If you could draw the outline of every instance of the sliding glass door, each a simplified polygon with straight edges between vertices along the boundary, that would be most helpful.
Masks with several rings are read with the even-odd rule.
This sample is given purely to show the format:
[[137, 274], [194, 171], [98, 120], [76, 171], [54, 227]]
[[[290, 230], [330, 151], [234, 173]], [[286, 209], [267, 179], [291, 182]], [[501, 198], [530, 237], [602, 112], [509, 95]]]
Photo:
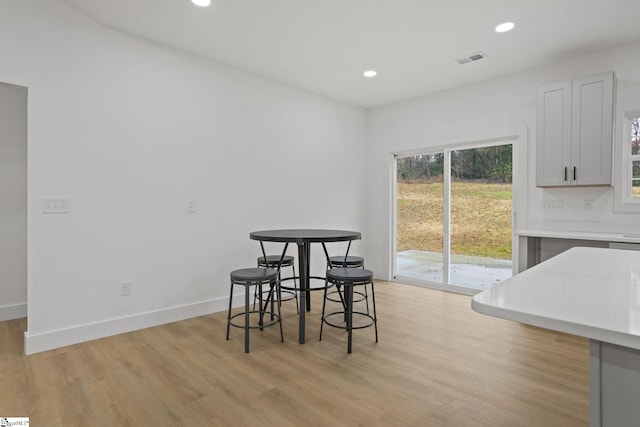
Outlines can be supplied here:
[[395, 158], [396, 174], [395, 193], [395, 249], [394, 276], [397, 280], [468, 293], [487, 288], [511, 276], [512, 270], [512, 234], [511, 223], [512, 201], [512, 146], [509, 142], [493, 145], [446, 150], [399, 156]]
[[396, 236], [396, 257], [397, 269], [408, 277], [419, 278], [439, 283], [443, 283], [445, 270], [443, 229], [444, 213], [443, 153], [398, 157], [395, 165], [397, 169], [396, 204], [397, 217]]

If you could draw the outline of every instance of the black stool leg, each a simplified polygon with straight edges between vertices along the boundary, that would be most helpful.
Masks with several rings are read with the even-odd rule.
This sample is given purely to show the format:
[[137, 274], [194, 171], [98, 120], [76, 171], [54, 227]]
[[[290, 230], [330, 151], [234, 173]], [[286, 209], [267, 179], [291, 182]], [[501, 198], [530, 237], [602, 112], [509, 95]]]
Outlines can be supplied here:
[[[350, 299], [348, 291], [346, 290], [347, 286], [345, 286], [345, 288], [341, 294], [340, 289], [340, 284], [336, 282], [336, 287], [342, 303], [344, 310], [344, 321], [347, 322], [347, 317], [348, 309], [350, 302], [352, 299]], [[352, 298], [353, 294], [352, 292], [351, 297]]]
[[[264, 310], [265, 314], [270, 314], [270, 320], [273, 321], [275, 316], [275, 309], [274, 304], [276, 303], [281, 304], [279, 297], [276, 301], [277, 296], [273, 293], [279, 289], [276, 285], [276, 283], [279, 283], [279, 277], [277, 277], [275, 282], [269, 282], [269, 290], [267, 293], [267, 298], [264, 304]], [[270, 303], [270, 311], [266, 310]]]
[[277, 302], [278, 312], [278, 321], [280, 329], [281, 338], [281, 342], [284, 343], [284, 339], [282, 323], [281, 308], [281, 287], [280, 289], [281, 284], [279, 280], [276, 283], [276, 291], [277, 295], [276, 296], [278, 300]]
[[323, 305], [322, 310], [321, 323], [319, 341], [323, 340], [322, 339], [323, 326], [325, 322], [325, 312], [326, 302], [327, 296], [328, 282], [329, 281], [325, 280], [324, 294], [323, 299]]
[[244, 327], [245, 333], [245, 353], [249, 353], [249, 331], [250, 313], [249, 300], [250, 300], [249, 296], [250, 292], [250, 286], [245, 286], [245, 323]]
[[347, 311], [347, 319], [348, 341], [348, 354], [352, 353], [352, 333], [353, 311], [353, 283], [347, 286], [343, 286], [347, 289], [346, 295], [348, 308]]
[[372, 302], [373, 306], [373, 315], [374, 327], [375, 331], [376, 343], [378, 342], [378, 335], [377, 320], [376, 309], [375, 298], [374, 283], [372, 280], [371, 285]]
[[262, 284], [261, 282], [258, 286], [259, 298], [259, 321], [260, 331], [264, 330], [263, 329], [264, 320], [264, 315], [268, 301], [263, 301], [263, 291]]
[[257, 298], [257, 285], [254, 289], [253, 306], [253, 310], [255, 311], [256, 302]]
[[291, 265], [293, 273], [293, 279], [292, 279], [294, 290], [294, 294], [296, 305], [296, 311], [299, 315], [299, 311], [298, 292], [298, 288], [296, 284], [296, 281], [295, 276], [296, 278], [295, 262], [292, 262], [292, 265]]
[[[282, 280], [281, 277], [281, 272], [279, 269], [277, 279], [277, 283], [280, 283], [280, 285]], [[282, 298], [278, 298], [279, 304], [281, 304], [281, 299]], [[279, 288], [281, 287], [277, 286], [278, 292], [280, 292]], [[272, 307], [272, 312], [273, 310], [273, 305]], [[279, 296], [281, 297], [281, 295]]]
[[[364, 289], [364, 297], [366, 304], [366, 310], [367, 314], [370, 314], [369, 307], [369, 303], [367, 290], [367, 286], [365, 284]], [[364, 268], [364, 262], [361, 267], [363, 270]]]
[[231, 288], [229, 302], [228, 316], [227, 327], [226, 336], [226, 340], [229, 340], [230, 324], [231, 315], [232, 301], [234, 285], [233, 281], [231, 281]]
[[[253, 310], [255, 311], [256, 302], [257, 298], [258, 287], [256, 286], [254, 289], [253, 306]], [[258, 268], [263, 267], [268, 267], [268, 263], [263, 266], [260, 262], [257, 262], [257, 266]]]
[[[270, 284], [270, 288], [267, 299], [268, 298], [267, 302], [269, 302], [269, 298], [270, 300], [270, 320], [273, 321], [274, 319], [274, 312], [275, 314], [274, 305], [274, 299], [275, 299], [273, 294], [274, 290], [274, 286], [275, 287], [273, 282], [271, 282]], [[279, 273], [276, 280], [279, 282], [280, 280], [280, 275]], [[278, 305], [280, 305], [280, 299], [278, 294]], [[265, 310], [266, 312], [266, 308], [265, 306]]]

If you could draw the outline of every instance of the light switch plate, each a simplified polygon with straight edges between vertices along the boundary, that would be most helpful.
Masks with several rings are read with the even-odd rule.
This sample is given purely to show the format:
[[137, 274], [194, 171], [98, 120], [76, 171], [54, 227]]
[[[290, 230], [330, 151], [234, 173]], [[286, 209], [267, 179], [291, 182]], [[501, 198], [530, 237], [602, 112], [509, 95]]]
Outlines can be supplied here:
[[126, 296], [131, 295], [132, 291], [132, 283], [129, 281], [124, 281], [120, 283], [121, 292], [121, 296]]

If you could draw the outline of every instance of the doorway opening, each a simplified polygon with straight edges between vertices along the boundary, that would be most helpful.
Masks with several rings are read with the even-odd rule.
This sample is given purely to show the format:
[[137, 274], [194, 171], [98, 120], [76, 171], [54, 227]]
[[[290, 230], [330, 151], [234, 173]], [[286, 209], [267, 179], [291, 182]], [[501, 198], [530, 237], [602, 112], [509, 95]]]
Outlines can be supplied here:
[[486, 289], [513, 275], [513, 238], [512, 225], [513, 199], [513, 138], [481, 144], [399, 155], [395, 155], [394, 238], [393, 276], [395, 280], [470, 294]]
[[0, 198], [2, 206], [0, 210], [0, 321], [27, 317], [27, 87], [0, 82]]

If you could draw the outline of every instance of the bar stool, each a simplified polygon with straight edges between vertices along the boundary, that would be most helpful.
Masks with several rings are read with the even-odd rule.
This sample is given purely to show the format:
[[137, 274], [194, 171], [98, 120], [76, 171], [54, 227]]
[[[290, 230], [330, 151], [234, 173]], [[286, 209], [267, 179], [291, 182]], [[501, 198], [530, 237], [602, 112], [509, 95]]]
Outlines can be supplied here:
[[[278, 324], [280, 328], [281, 342], [284, 342], [280, 308], [280, 285], [278, 279], [278, 271], [268, 268], [247, 268], [243, 269], [235, 270], [230, 273], [231, 285], [226, 336], [229, 341], [230, 326], [243, 328], [245, 332], [245, 353], [249, 353], [249, 333], [250, 329], [258, 329], [262, 330], [266, 327]], [[243, 312], [231, 316], [233, 294], [235, 285], [240, 285], [245, 287], [245, 306]], [[259, 299], [259, 310], [250, 310], [250, 288], [256, 285]], [[257, 324], [251, 325], [250, 320], [250, 314], [258, 314], [259, 318]], [[263, 285], [269, 285], [269, 289], [267, 299], [263, 301]], [[239, 316], [244, 316], [244, 324], [234, 324], [233, 319]], [[273, 302], [274, 294], [277, 301], [277, 314], [275, 311]], [[264, 316], [269, 314], [270, 318], [269, 323], [264, 323]], [[271, 309], [267, 312], [267, 307], [271, 301]]]
[[[352, 333], [353, 329], [360, 329], [374, 326], [376, 342], [378, 342], [378, 336], [374, 285], [373, 274], [370, 270], [355, 268], [348, 268], [342, 267], [329, 269], [326, 274], [326, 278], [327, 282], [343, 288], [344, 296], [342, 300], [342, 310], [335, 311], [330, 313], [325, 313], [327, 299], [327, 290], [329, 286], [325, 287], [320, 333], [320, 341], [322, 340], [323, 328], [324, 324], [337, 328], [344, 329], [348, 332], [348, 353], [352, 353]], [[361, 286], [366, 287], [371, 285], [371, 291], [373, 315], [363, 312], [354, 310], [354, 288]], [[354, 316], [363, 318], [368, 321], [365, 324], [354, 326], [353, 321]], [[344, 321], [339, 324], [332, 320], [336, 317], [342, 317]]]
[[[333, 256], [329, 257], [329, 261], [327, 269], [344, 267], [345, 268], [360, 268], [364, 269], [364, 258], [359, 256], [343, 255]], [[355, 297], [354, 302], [366, 301], [367, 314], [369, 314], [369, 307], [367, 289], [366, 286], [363, 291], [354, 291], [354, 295]], [[341, 294], [340, 285], [336, 285], [336, 290], [328, 293], [327, 299], [334, 302], [341, 302], [343, 298]], [[340, 300], [335, 298], [335, 294], [339, 294]]]
[[[298, 296], [297, 292], [295, 263], [293, 256], [286, 255], [282, 256], [278, 255], [266, 255], [257, 258], [257, 266], [259, 267], [270, 268], [278, 271], [278, 279], [280, 282], [281, 295], [280, 296], [281, 301], [287, 301], [295, 298], [296, 306], [296, 312], [299, 312]], [[289, 267], [292, 269], [293, 275], [289, 277], [281, 278], [281, 269], [285, 267]], [[282, 286], [282, 281], [287, 281], [292, 279], [293, 283], [293, 287]], [[257, 295], [258, 294], [254, 294], [254, 308]]]

